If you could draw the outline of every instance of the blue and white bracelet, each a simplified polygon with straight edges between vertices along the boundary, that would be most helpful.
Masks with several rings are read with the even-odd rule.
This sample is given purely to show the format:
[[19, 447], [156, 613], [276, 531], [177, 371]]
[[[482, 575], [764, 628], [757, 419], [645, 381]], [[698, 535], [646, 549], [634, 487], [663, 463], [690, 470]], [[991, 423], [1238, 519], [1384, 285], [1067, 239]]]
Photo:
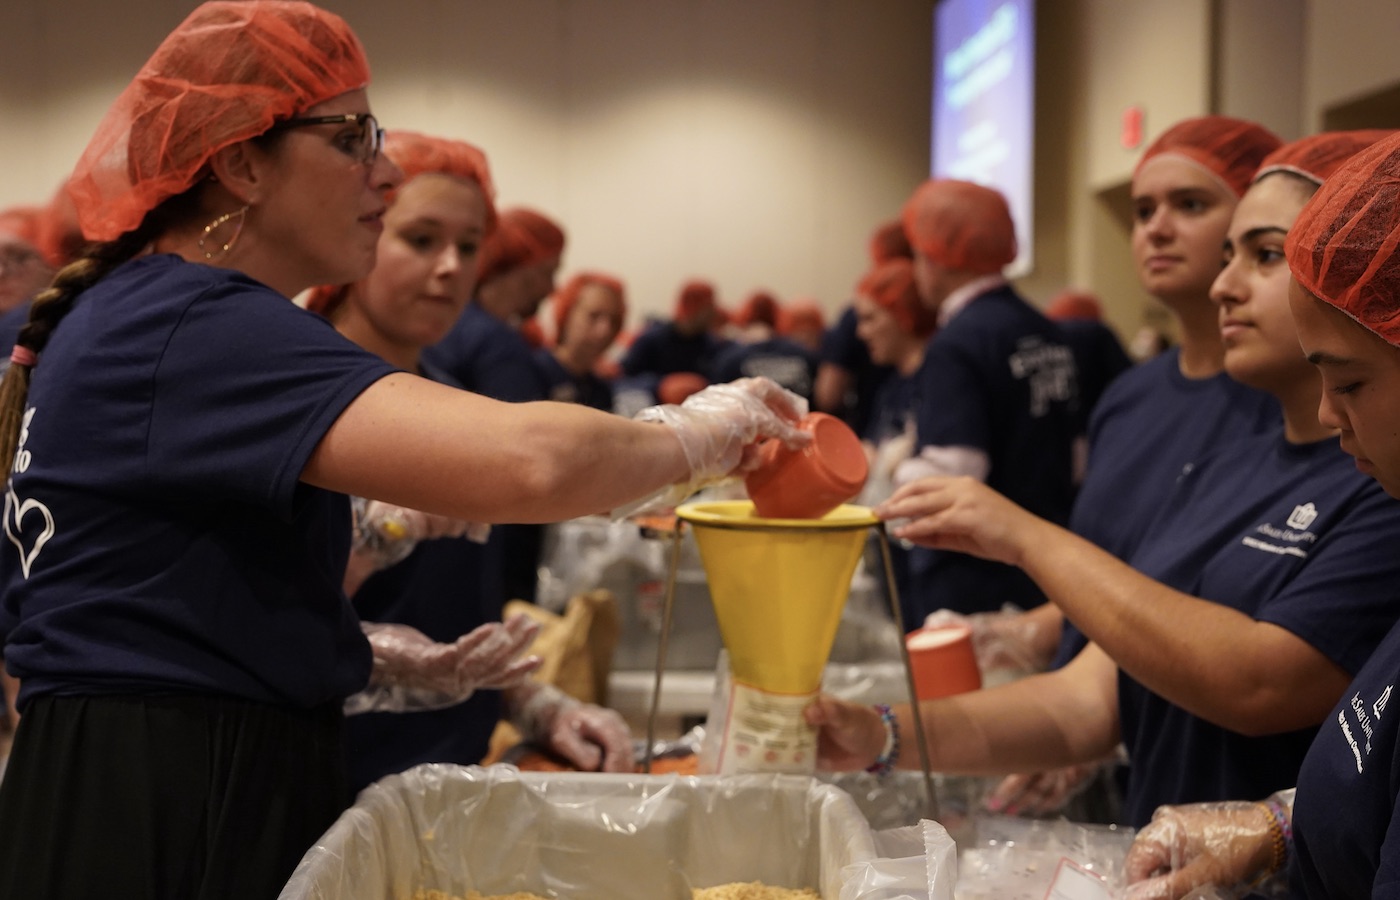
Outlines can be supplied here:
[[899, 758], [901, 746], [898, 721], [894, 715], [889, 704], [876, 704], [874, 708], [878, 711], [886, 731], [886, 741], [883, 749], [876, 759], [865, 771], [878, 776], [883, 776], [893, 771]]

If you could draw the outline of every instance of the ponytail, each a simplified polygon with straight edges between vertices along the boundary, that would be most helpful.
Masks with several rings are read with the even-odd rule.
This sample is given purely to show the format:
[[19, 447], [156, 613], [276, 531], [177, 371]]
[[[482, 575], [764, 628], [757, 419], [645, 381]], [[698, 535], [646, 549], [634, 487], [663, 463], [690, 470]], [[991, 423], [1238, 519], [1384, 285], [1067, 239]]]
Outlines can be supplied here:
[[[16, 345], [38, 355], [42, 353], [55, 329], [72, 308], [76, 298], [122, 264], [138, 255], [151, 241], [158, 229], [154, 226], [155, 217], [148, 217], [142, 226], [111, 241], [90, 245], [80, 257], [59, 270], [50, 286], [34, 298], [27, 323], [20, 329]], [[17, 450], [33, 366], [12, 361], [0, 382], [0, 458], [8, 468]]]

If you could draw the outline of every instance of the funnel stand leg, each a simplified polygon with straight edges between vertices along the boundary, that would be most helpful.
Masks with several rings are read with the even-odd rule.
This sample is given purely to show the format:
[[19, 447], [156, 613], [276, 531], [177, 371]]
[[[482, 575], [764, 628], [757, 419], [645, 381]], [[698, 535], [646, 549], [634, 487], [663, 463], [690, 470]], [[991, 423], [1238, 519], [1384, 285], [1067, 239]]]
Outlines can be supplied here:
[[899, 643], [910, 703], [914, 728], [924, 782], [928, 817], [936, 821], [939, 817], [939, 808], [932, 776], [927, 741], [920, 711], [910, 658], [904, 637], [906, 631], [896, 584], [888, 534], [884, 523], [880, 523], [876, 528], [880, 543], [886, 583], [892, 611], [900, 636]]
[[672, 544], [664, 600], [662, 624], [658, 642], [657, 658], [650, 707], [647, 722], [646, 743], [643, 756], [642, 771], [650, 775], [654, 749], [656, 721], [658, 715], [662, 676], [665, 666], [672, 623], [673, 606], [677, 582], [683, 525], [678, 519], [672, 537]]

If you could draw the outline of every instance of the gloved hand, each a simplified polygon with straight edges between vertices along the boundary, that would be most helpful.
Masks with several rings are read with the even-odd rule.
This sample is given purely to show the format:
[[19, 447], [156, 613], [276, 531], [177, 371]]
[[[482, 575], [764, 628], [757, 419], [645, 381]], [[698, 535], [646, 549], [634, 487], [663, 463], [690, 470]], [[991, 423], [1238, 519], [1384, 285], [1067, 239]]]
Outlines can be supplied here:
[[681, 404], [648, 407], [637, 414], [636, 421], [661, 422], [671, 428], [680, 442], [691, 472], [690, 479], [616, 513], [622, 515], [660, 506], [674, 506], [696, 491], [733, 474], [743, 474], [756, 465], [758, 445], [767, 438], [777, 438], [790, 448], [802, 447], [811, 440], [810, 435], [796, 428], [796, 423], [807, 411], [807, 401], [766, 378], [742, 378], [729, 383], [712, 385], [690, 396]]
[[527, 742], [549, 749], [584, 771], [633, 772], [635, 767], [632, 736], [622, 716], [614, 710], [591, 704], [586, 704], [550, 685], [528, 683], [512, 692], [512, 708], [519, 710], [511, 719]]
[[475, 523], [410, 509], [375, 500], [354, 497], [353, 508], [355, 519], [352, 552], [371, 561], [371, 568], [376, 571], [400, 562], [408, 556], [420, 541], [441, 538], [465, 537], [478, 543], [484, 543], [490, 531], [490, 524]]
[[393, 623], [362, 623], [362, 628], [370, 641], [374, 657], [374, 667], [368, 688], [346, 700], [345, 713], [350, 715], [371, 711], [416, 711], [442, 708], [464, 702], [478, 688], [508, 688], [520, 684], [543, 663], [539, 656], [521, 656], [538, 635], [540, 624], [522, 613], [503, 623], [487, 623], [449, 643], [438, 643], [410, 626]]
[[1159, 807], [1149, 825], [1140, 830], [1125, 860], [1124, 872], [1129, 900], [1172, 900], [1189, 895], [1200, 886], [1215, 886], [1217, 896], [1240, 897], [1252, 892], [1268, 896], [1284, 896], [1287, 892], [1286, 878], [1278, 877], [1286, 851], [1280, 850], [1281, 833], [1272, 810], [1263, 802], [1221, 802]]
[[1019, 608], [1009, 604], [999, 611], [964, 615], [948, 609], [940, 609], [928, 615], [923, 627], [932, 628], [950, 625], [963, 625], [970, 629], [975, 655], [985, 678], [988, 673], [1000, 673], [1008, 677], [1018, 677], [1045, 670], [1051, 661], [1039, 647], [1051, 643], [1040, 639], [1036, 629]]
[[1064, 767], [1028, 774], [1017, 774], [1005, 777], [985, 799], [984, 805], [989, 811], [1011, 815], [1041, 816], [1058, 812], [1072, 799], [1084, 791], [1093, 781], [1104, 764], [1097, 762]]

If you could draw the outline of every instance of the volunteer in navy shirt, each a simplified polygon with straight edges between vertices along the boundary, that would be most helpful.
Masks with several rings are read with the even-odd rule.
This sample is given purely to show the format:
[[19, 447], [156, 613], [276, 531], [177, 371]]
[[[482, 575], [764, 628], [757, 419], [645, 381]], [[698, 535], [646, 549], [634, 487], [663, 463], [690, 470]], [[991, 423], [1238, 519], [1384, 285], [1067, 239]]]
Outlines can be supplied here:
[[[1133, 171], [1133, 264], [1144, 289], [1172, 316], [1180, 344], [1120, 374], [1107, 388], [1089, 413], [1086, 469], [1069, 519], [1071, 529], [1121, 559], [1130, 559], [1185, 466], [1232, 439], [1269, 430], [1281, 421], [1277, 401], [1266, 393], [1239, 383], [1224, 373], [1224, 349], [1209, 291], [1220, 268], [1219, 252], [1233, 212], [1265, 158], [1280, 147], [1280, 139], [1255, 123], [1224, 116], [1204, 116], [1177, 122], [1152, 142]], [[1063, 665], [1085, 645], [1083, 635], [1061, 616], [1048, 605], [1029, 619], [1044, 630], [1044, 646], [1060, 645], [1052, 665]]]
[[[989, 188], [953, 180], [929, 180], [917, 190], [905, 207], [905, 227], [915, 251], [915, 274], [924, 303], [937, 312], [938, 329], [927, 346], [919, 375], [921, 399], [917, 429], [919, 456], [906, 462], [897, 475], [902, 484], [930, 474], [967, 475], [983, 481], [1035, 514], [1055, 522], [1066, 522], [1073, 498], [1073, 445], [1077, 431], [1078, 399], [1074, 358], [1057, 327], [1015, 293], [998, 273], [1017, 255], [1014, 229], [1004, 197]], [[1009, 602], [1026, 609], [1043, 603], [1043, 593], [1026, 575], [1013, 567], [953, 551], [918, 548], [911, 553], [910, 629], [918, 626], [929, 613], [944, 608], [964, 613], [997, 610]]]
[[680, 372], [694, 372], [714, 382], [714, 366], [718, 356], [729, 346], [728, 342], [714, 335], [711, 331], [718, 313], [714, 287], [708, 281], [693, 279], [683, 284], [676, 301], [672, 319], [652, 324], [636, 337], [621, 360], [621, 368], [624, 375], [630, 378], [649, 376], [660, 379], [667, 375]]
[[[1324, 385], [1301, 355], [1288, 304], [1289, 271], [1283, 260], [1284, 238], [1315, 183], [1283, 167], [1257, 180], [1234, 211], [1225, 246], [1226, 264], [1213, 285], [1228, 373], [1277, 397], [1284, 415], [1282, 430], [1230, 444], [1186, 471], [1129, 566], [1082, 537], [1022, 510], [982, 484], [966, 478], [926, 478], [906, 486], [875, 511], [881, 518], [912, 521], [893, 530], [899, 538], [973, 552], [1022, 567], [1093, 641], [1064, 668], [986, 690], [893, 710], [898, 729], [905, 731], [916, 713], [928, 737], [933, 769], [952, 772], [1018, 771], [1099, 760], [1123, 739], [1132, 759], [1125, 808], [1127, 823], [1142, 827], [1160, 802], [1227, 800], [1242, 791], [1269, 793], [1293, 781], [1308, 739], [1400, 612], [1400, 557], [1386, 550], [1400, 531], [1400, 507], [1354, 467], [1338, 445], [1335, 428], [1316, 419]], [[848, 768], [869, 764], [880, 751], [887, 727], [877, 710], [824, 697], [807, 710], [809, 723], [820, 727], [825, 763]]]
[[799, 343], [776, 333], [781, 310], [776, 298], [765, 290], [750, 295], [735, 314], [733, 322], [742, 336], [717, 356], [714, 366], [714, 380], [721, 383], [744, 377], [767, 377], [806, 399], [811, 400], [818, 363], [817, 355]]
[[[458, 700], [474, 687], [474, 647], [368, 640], [342, 589], [352, 528], [348, 493], [379, 494], [457, 518], [560, 518], [627, 503], [679, 481], [707, 481], [769, 433], [793, 440], [796, 409], [771, 384], [742, 383], [659, 427], [560, 404], [511, 407], [426, 382], [356, 347], [289, 299], [314, 285], [353, 282], [372, 270], [387, 197], [403, 176], [380, 152], [382, 133], [368, 108], [368, 67], [360, 43], [342, 19], [310, 4], [254, 1], [203, 3], [173, 31], [114, 102], [74, 169], [68, 188], [90, 248], [35, 300], [0, 389], [0, 455], [10, 461], [0, 611], [6, 666], [22, 683], [21, 712], [0, 794], [0, 897], [272, 897], [344, 806], [343, 703], [428, 689]], [[522, 678], [537, 664], [508, 641], [500, 670]]]
[[614, 391], [612, 382], [597, 373], [621, 331], [627, 314], [625, 288], [620, 278], [601, 272], [582, 272], [575, 275], [557, 292], [551, 301], [555, 320], [555, 346], [536, 350], [536, 359], [549, 385], [550, 399], [584, 404], [605, 411], [614, 411]]

